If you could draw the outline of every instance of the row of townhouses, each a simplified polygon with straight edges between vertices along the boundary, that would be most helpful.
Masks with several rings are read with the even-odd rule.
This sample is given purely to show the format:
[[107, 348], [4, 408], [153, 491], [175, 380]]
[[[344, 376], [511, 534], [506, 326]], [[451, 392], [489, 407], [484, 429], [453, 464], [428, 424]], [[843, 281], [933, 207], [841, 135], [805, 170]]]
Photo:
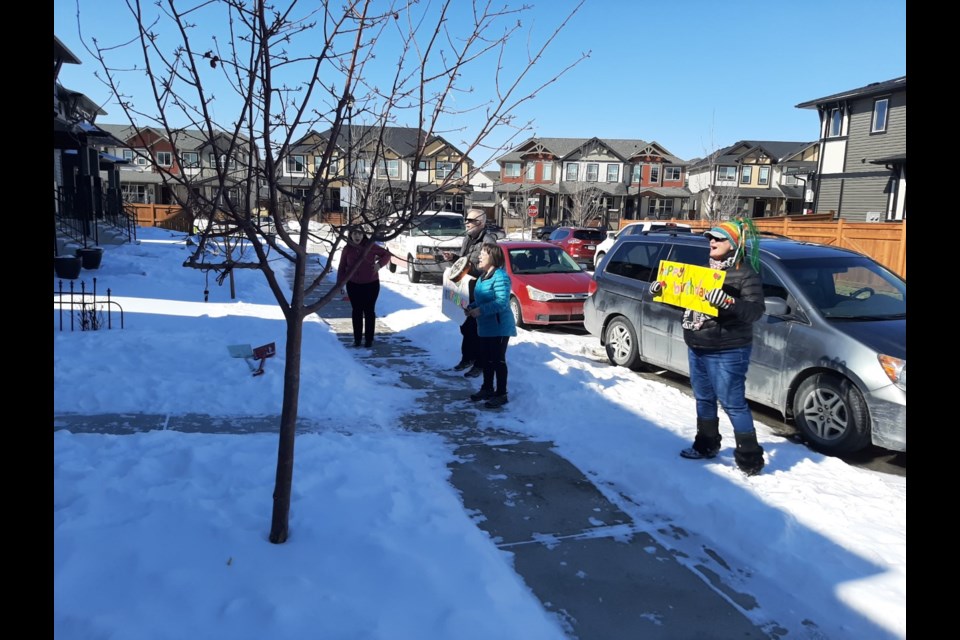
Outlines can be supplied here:
[[[328, 147], [331, 131], [310, 131], [291, 147], [279, 171], [283, 199], [279, 216], [294, 212], [309, 198], [322, 203], [323, 214], [342, 214], [363, 192], [363, 201], [387, 209], [414, 183], [417, 203], [428, 208], [461, 212], [472, 206], [483, 208], [493, 220], [513, 226], [530, 216], [536, 225], [570, 221], [575, 224], [617, 226], [623, 221], [647, 218], [754, 217], [827, 213], [853, 221], [897, 221], [906, 218], [906, 78], [902, 77], [798, 104], [796, 108], [816, 110], [820, 125], [808, 141], [740, 140], [705, 157], [687, 160], [676, 157], [662, 143], [637, 139], [563, 138], [532, 137], [498, 158], [496, 171], [480, 171], [466, 154], [439, 136], [429, 136], [417, 128], [350, 125], [342, 130], [322, 180], [317, 179], [321, 154]], [[227, 200], [261, 206], [258, 181], [250, 178], [263, 168], [256, 145], [222, 134], [211, 137], [198, 130], [165, 131], [96, 122], [105, 113], [82, 94], [66, 90], [56, 79], [62, 64], [80, 61], [55, 38], [55, 119], [54, 154], [55, 210], [90, 206], [96, 218], [125, 203], [172, 204], [178, 201], [214, 204]]]

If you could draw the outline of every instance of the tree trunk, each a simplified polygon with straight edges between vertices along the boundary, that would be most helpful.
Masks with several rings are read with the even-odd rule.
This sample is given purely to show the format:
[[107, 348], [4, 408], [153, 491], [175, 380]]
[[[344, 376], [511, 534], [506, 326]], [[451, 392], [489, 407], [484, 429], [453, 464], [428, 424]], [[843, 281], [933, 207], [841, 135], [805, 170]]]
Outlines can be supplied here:
[[303, 316], [302, 312], [304, 257], [297, 259], [295, 280], [300, 280], [300, 287], [294, 286], [293, 303], [287, 322], [283, 399], [281, 413], [276, 476], [273, 497], [273, 506], [271, 530], [269, 537], [270, 543], [281, 544], [288, 539], [289, 516], [292, 488], [295, 440], [297, 427], [301, 364], [301, 354], [303, 331]]

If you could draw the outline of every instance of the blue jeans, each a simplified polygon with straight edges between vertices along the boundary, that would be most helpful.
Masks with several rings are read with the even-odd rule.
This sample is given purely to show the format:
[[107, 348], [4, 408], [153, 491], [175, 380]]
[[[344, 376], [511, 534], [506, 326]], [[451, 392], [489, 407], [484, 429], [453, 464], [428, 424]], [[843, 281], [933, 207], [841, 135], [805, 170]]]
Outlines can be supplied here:
[[752, 415], [745, 397], [745, 380], [753, 345], [721, 350], [702, 350], [688, 347], [688, 356], [691, 384], [696, 402], [697, 419], [712, 420], [718, 417], [717, 400], [731, 421], [735, 433], [751, 433], [755, 431]]

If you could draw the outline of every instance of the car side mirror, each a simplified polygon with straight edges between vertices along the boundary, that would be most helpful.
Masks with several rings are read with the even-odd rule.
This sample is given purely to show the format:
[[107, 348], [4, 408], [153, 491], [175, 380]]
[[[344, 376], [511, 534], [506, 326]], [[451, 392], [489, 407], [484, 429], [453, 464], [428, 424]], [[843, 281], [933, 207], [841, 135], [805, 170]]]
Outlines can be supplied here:
[[766, 314], [776, 316], [783, 316], [788, 314], [788, 306], [786, 300], [778, 297], [764, 297], [765, 312]]

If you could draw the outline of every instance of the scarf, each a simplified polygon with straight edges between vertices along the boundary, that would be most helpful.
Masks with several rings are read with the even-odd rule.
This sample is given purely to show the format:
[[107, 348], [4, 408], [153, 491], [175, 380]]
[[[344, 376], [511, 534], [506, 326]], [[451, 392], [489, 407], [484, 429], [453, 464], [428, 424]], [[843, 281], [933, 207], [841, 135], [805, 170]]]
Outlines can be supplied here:
[[[686, 330], [697, 331], [701, 329], [705, 321], [712, 317], [703, 313], [689, 309], [685, 309], [682, 320], [682, 327]], [[722, 260], [709, 259], [709, 267], [713, 269], [722, 270], [727, 270], [736, 263], [737, 253], [732, 251], [729, 256]]]

